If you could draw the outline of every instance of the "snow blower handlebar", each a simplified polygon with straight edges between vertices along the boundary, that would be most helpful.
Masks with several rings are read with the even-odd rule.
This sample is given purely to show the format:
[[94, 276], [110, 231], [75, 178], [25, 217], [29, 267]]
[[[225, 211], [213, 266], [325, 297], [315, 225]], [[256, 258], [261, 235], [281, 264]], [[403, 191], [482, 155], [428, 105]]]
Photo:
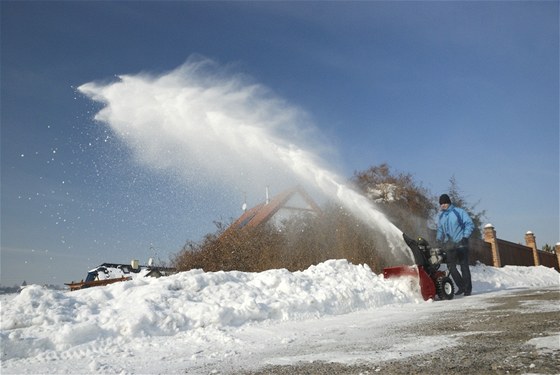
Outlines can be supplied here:
[[422, 266], [434, 272], [439, 269], [440, 265], [446, 261], [446, 253], [440, 248], [432, 248], [428, 242], [428, 241], [421, 237], [416, 240], [414, 240], [403, 233], [403, 237], [405, 241], [413, 253], [415, 264], [419, 266]]

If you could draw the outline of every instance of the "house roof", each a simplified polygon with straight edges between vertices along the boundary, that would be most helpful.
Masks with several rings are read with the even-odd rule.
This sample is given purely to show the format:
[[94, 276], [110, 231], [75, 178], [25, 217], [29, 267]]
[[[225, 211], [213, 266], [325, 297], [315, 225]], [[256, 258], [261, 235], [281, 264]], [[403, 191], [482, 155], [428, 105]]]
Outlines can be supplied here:
[[[268, 202], [261, 203], [243, 213], [229, 228], [240, 229], [246, 227], [255, 227], [270, 220], [279, 210], [283, 209], [315, 212], [320, 213], [321, 209], [305, 191], [304, 189], [298, 186], [284, 191], [274, 197]], [[299, 195], [307, 205], [307, 207], [301, 207], [289, 206], [287, 205], [295, 195]]]

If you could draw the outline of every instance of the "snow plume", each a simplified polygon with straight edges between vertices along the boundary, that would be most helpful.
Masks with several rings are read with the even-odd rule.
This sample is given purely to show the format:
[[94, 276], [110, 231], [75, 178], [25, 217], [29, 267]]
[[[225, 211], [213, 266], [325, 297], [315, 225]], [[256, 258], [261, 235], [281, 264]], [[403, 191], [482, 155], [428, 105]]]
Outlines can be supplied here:
[[94, 118], [109, 125], [115, 134], [127, 143], [139, 162], [155, 169], [171, 171], [187, 180], [189, 184], [199, 181], [224, 184], [238, 183], [248, 178], [251, 184], [264, 187], [266, 182], [272, 183], [280, 170], [286, 178], [286, 171], [281, 165], [278, 154], [286, 152], [312, 132], [303, 112], [275, 97], [261, 85], [249, 83], [247, 79], [239, 75], [228, 74], [226, 69], [209, 60], [192, 59], [173, 71], [157, 76], [144, 74], [120, 76], [118, 81], [107, 84], [86, 83], [78, 89], [94, 100], [106, 105]]
[[318, 144], [311, 148], [309, 140], [318, 139], [317, 132], [303, 111], [275, 96], [263, 86], [248, 81], [247, 77], [232, 73], [212, 61], [201, 58], [191, 58], [183, 65], [167, 73], [157, 76], [144, 74], [120, 76], [116, 83], [88, 83], [79, 87], [79, 91], [105, 106], [96, 114], [95, 119], [109, 125], [114, 133], [128, 145], [137, 161], [151, 168], [176, 175], [188, 185], [200, 184], [212, 184], [254, 193], [253, 189], [268, 186], [284, 189], [298, 183], [320, 189], [328, 197], [338, 197], [345, 206], [359, 216], [372, 227], [383, 232], [394, 255], [411, 257], [402, 239], [401, 232], [373, 207], [369, 201], [346, 186], [337, 175], [322, 166], [317, 155]]

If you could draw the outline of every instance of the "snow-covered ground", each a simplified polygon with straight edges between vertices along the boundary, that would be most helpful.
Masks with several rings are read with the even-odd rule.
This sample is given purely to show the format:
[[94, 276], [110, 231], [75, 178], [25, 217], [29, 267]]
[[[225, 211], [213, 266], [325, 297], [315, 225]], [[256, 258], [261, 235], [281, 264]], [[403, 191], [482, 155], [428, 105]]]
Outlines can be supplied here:
[[[72, 292], [49, 290], [36, 285], [27, 286], [20, 294], [6, 295], [1, 297], [1, 374], [71, 373], [76, 374], [99, 373], [129, 374], [176, 373], [202, 374], [227, 372], [237, 369], [249, 369], [268, 364], [289, 364], [301, 361], [325, 360], [352, 364], [360, 360], [378, 360], [413, 355], [453, 344], [453, 338], [415, 337], [393, 339], [391, 329], [426, 318], [443, 311], [462, 310], [489, 304], [493, 296], [525, 288], [560, 287], [560, 274], [553, 269], [542, 267], [504, 267], [499, 269], [482, 265], [471, 267], [474, 289], [471, 297], [458, 297], [450, 301], [423, 301], [412, 281], [405, 278], [385, 280], [382, 275], [376, 275], [366, 266], [353, 265], [344, 260], [331, 260], [300, 272], [273, 270], [260, 273], [226, 272], [207, 273], [195, 270], [157, 279], [146, 278]], [[558, 333], [535, 343], [540, 350], [559, 349], [559, 337]], [[533, 308], [560, 310], [557, 303], [544, 303]], [[372, 350], [370, 344], [375, 341], [376, 350]]]

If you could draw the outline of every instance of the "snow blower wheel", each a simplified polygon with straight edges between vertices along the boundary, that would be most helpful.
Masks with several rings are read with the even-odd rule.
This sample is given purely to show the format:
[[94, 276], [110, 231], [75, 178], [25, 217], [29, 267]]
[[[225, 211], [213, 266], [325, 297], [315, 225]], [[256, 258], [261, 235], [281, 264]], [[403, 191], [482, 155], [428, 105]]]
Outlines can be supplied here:
[[445, 276], [443, 277], [439, 277], [436, 281], [436, 288], [438, 297], [442, 300], [449, 300], [453, 299], [454, 295], [454, 286], [452, 281], [449, 277]]

